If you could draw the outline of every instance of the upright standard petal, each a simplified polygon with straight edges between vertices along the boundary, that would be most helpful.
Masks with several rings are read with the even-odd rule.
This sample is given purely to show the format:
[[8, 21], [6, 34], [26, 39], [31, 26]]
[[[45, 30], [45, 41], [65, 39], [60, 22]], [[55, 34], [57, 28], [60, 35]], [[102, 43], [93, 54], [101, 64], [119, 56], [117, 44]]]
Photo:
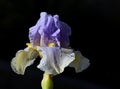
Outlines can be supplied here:
[[33, 46], [40, 45], [40, 41], [41, 37], [37, 29], [39, 28], [35, 27], [31, 27], [29, 32], [29, 36], [30, 42], [31, 42]]
[[29, 37], [30, 41], [33, 45], [34, 46], [48, 46], [48, 43], [53, 42], [54, 42], [56, 46], [61, 47], [59, 46], [64, 47], [68, 47], [69, 45], [69, 37], [71, 33], [71, 29], [66, 23], [62, 22], [59, 20], [59, 16], [58, 15], [54, 15], [53, 17], [49, 14], [48, 14], [45, 12], [41, 12], [40, 17], [40, 18], [37, 22], [35, 26], [31, 27], [29, 30]]
[[69, 37], [71, 34], [71, 30], [70, 26], [63, 22], [60, 22], [60, 30], [61, 28], [60, 37], [60, 42], [62, 47], [66, 47], [70, 46]]
[[39, 46], [40, 45], [41, 37], [41, 35], [45, 32], [43, 32], [45, 28], [45, 26], [47, 19], [47, 13], [46, 12], [42, 12], [40, 15], [40, 19], [37, 21], [36, 25], [30, 28], [29, 29], [29, 39], [33, 46]]
[[73, 67], [74, 67], [76, 72], [81, 72], [87, 68], [90, 64], [89, 60], [83, 56], [80, 52], [81, 51], [75, 51], [75, 60], [68, 66]]
[[63, 72], [65, 67], [67, 67], [75, 58], [75, 56], [72, 49], [68, 49], [56, 47], [39, 47], [41, 46], [37, 47], [38, 51], [43, 55], [43, 57], [40, 62], [40, 63], [37, 67], [41, 70], [46, 72], [46, 73], [54, 75], [59, 74]]
[[11, 66], [13, 70], [15, 73], [23, 75], [25, 71], [26, 67], [30, 66], [34, 61], [38, 54], [37, 51], [36, 51], [32, 48], [28, 48], [30, 47], [27, 48], [23, 50], [21, 50], [17, 52], [15, 57], [13, 58], [11, 62]]

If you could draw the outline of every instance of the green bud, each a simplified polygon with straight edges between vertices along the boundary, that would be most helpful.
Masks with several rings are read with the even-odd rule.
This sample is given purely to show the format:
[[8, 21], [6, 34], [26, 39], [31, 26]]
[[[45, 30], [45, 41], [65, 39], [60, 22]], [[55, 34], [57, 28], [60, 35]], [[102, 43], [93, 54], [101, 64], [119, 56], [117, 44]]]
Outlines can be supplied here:
[[41, 82], [42, 89], [53, 89], [53, 85], [52, 76], [50, 74], [44, 73], [43, 78]]

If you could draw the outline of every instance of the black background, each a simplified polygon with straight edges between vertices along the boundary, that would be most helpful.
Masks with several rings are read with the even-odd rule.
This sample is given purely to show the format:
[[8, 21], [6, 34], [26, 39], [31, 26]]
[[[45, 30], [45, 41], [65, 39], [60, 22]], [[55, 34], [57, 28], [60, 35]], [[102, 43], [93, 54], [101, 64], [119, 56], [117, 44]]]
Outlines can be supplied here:
[[[15, 89], [19, 89], [18, 87], [16, 88], [11, 87], [18, 83], [22, 86], [21, 82], [23, 82], [25, 78], [27, 84], [28, 81], [29, 83], [28, 85], [35, 86], [40, 83], [42, 75], [36, 67], [36, 65], [31, 66], [27, 71], [25, 75], [26, 76], [20, 76], [13, 73], [10, 67], [10, 63], [11, 59], [15, 56], [15, 54], [18, 50], [23, 49], [26, 47], [25, 43], [29, 41], [28, 36], [28, 32], [30, 27], [36, 24], [36, 22], [39, 18], [39, 16], [40, 12], [44, 11], [52, 15], [57, 14], [59, 15], [61, 21], [65, 22], [71, 26], [72, 30], [72, 34], [70, 38], [71, 47], [76, 50], [80, 50], [84, 56], [85, 56], [90, 59], [91, 64], [89, 68], [81, 73], [76, 74], [72, 68], [66, 68], [64, 73], [60, 75], [56, 76], [56, 81], [59, 83], [63, 82], [61, 81], [62, 77], [68, 77], [72, 79], [77, 79], [81, 81], [82, 80], [86, 82], [88, 82], [88, 84], [85, 83], [81, 89], [93, 89], [95, 88], [84, 88], [84, 86], [88, 86], [89, 84], [93, 83], [92, 87], [96, 84], [103, 87], [112, 88], [114, 89], [118, 87], [118, 81], [120, 81], [119, 60], [120, 59], [118, 55], [119, 51], [118, 47], [119, 37], [119, 32], [118, 32], [120, 28], [119, 23], [120, 25], [120, 1], [104, 0], [0, 0], [0, 63], [1, 61], [0, 69], [1, 73], [0, 86], [1, 89], [9, 89], [7, 88]], [[28, 73], [34, 74], [37, 76], [40, 74], [35, 74], [36, 73], [40, 73], [41, 78], [39, 79], [33, 75], [31, 75]], [[40, 84], [38, 88], [39, 89], [40, 89]], [[58, 78], [61, 76], [61, 79]], [[100, 89], [104, 89], [102, 88], [97, 88]], [[36, 63], [37, 65], [37, 60]], [[18, 80], [20, 79], [21, 81]], [[25, 88], [24, 86], [23, 89]]]

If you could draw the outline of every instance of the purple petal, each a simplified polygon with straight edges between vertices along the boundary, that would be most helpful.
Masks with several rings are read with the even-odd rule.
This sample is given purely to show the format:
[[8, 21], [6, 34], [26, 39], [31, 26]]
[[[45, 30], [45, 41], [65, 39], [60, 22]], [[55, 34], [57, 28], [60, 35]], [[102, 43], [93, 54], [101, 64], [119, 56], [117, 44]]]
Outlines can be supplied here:
[[66, 23], [62, 22], [60, 22], [60, 30], [61, 28], [60, 38], [61, 46], [64, 47], [68, 47], [69, 45], [69, 37], [71, 34], [71, 29]]
[[41, 38], [39, 34], [37, 29], [39, 29], [35, 26], [33, 27], [31, 27], [29, 33], [29, 37], [30, 41], [34, 47], [34, 45], [39, 45], [40, 43], [40, 38]]
[[68, 47], [69, 45], [69, 35], [71, 34], [71, 30], [69, 26], [63, 22], [59, 21], [59, 17], [58, 15], [54, 15], [53, 17], [45, 12], [42, 12], [40, 15], [40, 19], [38, 20], [36, 25], [30, 28], [29, 35], [30, 42], [34, 45], [32, 46], [49, 46], [47, 45], [51, 42], [54, 42], [56, 46]]

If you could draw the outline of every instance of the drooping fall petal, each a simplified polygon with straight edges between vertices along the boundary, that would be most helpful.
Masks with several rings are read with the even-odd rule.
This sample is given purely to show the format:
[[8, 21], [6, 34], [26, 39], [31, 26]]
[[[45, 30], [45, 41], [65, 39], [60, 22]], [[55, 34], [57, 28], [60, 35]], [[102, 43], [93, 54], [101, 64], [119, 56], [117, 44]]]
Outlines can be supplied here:
[[67, 67], [75, 58], [75, 56], [72, 49], [68, 49], [56, 47], [39, 47], [41, 46], [37, 47], [37, 49], [43, 56], [41, 60], [39, 65], [37, 67], [41, 70], [49, 74], [50, 74], [54, 75], [59, 74], [63, 72], [65, 67]]
[[80, 53], [80, 51], [75, 51], [75, 60], [68, 66], [73, 67], [74, 67], [76, 72], [79, 73], [77, 72], [81, 72], [87, 68], [90, 64], [89, 60]]
[[17, 72], [15, 73], [19, 74], [23, 75], [25, 71], [26, 67], [30, 66], [34, 61], [38, 54], [33, 48], [31, 48], [27, 47], [26, 49], [18, 51], [16, 54], [16, 56], [12, 59], [11, 64], [11, 66], [14, 72]]

